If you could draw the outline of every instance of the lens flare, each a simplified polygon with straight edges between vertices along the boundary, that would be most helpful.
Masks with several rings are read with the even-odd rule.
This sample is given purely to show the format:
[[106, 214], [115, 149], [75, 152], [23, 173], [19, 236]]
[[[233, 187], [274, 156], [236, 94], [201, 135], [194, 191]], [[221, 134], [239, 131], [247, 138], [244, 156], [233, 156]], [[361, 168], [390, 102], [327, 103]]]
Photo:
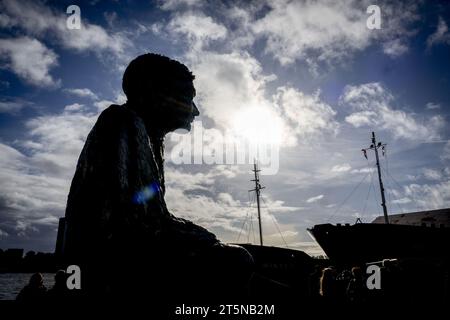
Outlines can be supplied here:
[[146, 186], [141, 190], [135, 193], [134, 197], [133, 198], [133, 202], [136, 204], [144, 204], [146, 203], [153, 198], [159, 193], [160, 189], [159, 183], [155, 182], [152, 182], [152, 183], [147, 186]]

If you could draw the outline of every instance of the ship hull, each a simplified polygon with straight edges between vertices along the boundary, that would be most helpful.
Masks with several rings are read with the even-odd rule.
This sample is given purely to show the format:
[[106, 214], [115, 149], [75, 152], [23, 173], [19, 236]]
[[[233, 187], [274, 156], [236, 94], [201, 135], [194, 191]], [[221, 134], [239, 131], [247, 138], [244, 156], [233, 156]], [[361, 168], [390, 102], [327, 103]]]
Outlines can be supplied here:
[[353, 225], [340, 225], [324, 224], [316, 225], [309, 230], [319, 244], [331, 260], [337, 263], [357, 263], [375, 261], [386, 259], [428, 259], [449, 260], [450, 229], [408, 225], [388, 224], [361, 223]]

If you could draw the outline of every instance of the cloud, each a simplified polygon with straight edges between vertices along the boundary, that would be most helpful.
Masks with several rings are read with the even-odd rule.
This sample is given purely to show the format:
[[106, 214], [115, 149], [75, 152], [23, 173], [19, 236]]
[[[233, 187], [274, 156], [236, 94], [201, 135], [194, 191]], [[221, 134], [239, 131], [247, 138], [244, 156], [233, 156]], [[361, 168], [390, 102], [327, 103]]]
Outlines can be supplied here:
[[445, 161], [446, 160], [450, 160], [450, 141], [447, 141], [443, 149], [443, 151], [441, 155], [441, 159]]
[[178, 9], [181, 7], [192, 7], [201, 6], [203, 2], [204, 1], [198, 0], [161, 0], [157, 1], [160, 3], [160, 8], [164, 10], [171, 10]]
[[442, 17], [439, 17], [438, 24], [436, 31], [427, 38], [427, 48], [429, 49], [433, 46], [439, 44], [450, 44], [450, 35], [447, 24]]
[[77, 112], [83, 109], [84, 107], [84, 105], [77, 103], [73, 103], [75, 104], [68, 105], [64, 107], [64, 111], [70, 112], [73, 111], [77, 111]]
[[324, 198], [324, 196], [322, 193], [321, 195], [315, 196], [307, 199], [306, 202], [309, 203], [313, 203], [318, 201]]
[[[0, 204], [2, 211], [0, 226], [4, 230], [9, 233], [8, 239], [23, 237], [33, 239], [37, 237], [40, 241], [45, 238], [47, 242], [45, 250], [52, 250], [53, 233], [57, 225], [58, 218], [64, 214], [66, 201], [71, 179], [75, 170], [77, 160], [87, 135], [97, 116], [96, 114], [83, 114], [72, 105], [71, 112], [65, 111], [59, 114], [40, 116], [29, 120], [25, 123], [28, 134], [26, 139], [15, 142], [16, 147], [0, 143], [0, 178], [2, 182], [0, 186]], [[26, 153], [19, 152], [19, 148], [27, 150]], [[45, 230], [46, 234], [40, 234]]]
[[26, 82], [39, 87], [57, 87], [60, 85], [60, 81], [54, 79], [49, 73], [50, 69], [58, 64], [57, 61], [57, 56], [53, 51], [49, 49], [38, 40], [27, 37], [18, 37], [20, 38], [0, 39], [0, 56], [7, 61], [6, 67], [15, 73], [19, 77]]
[[84, 98], [89, 98], [95, 100], [99, 99], [97, 98], [99, 97], [90, 90], [91, 89], [85, 88], [66, 88], [68, 89], [64, 89], [63, 91], [76, 96]]
[[406, 40], [412, 34], [408, 30], [409, 23], [416, 19], [415, 12], [417, 6], [413, 5], [408, 6], [384, 2], [379, 4], [382, 9], [382, 33], [375, 30], [369, 30], [366, 26], [367, 15], [366, 9], [371, 3], [367, 1], [363, 2], [350, 0], [337, 2], [327, 1], [296, 1], [285, 0], [281, 1], [268, 1], [269, 10], [262, 18], [252, 22], [255, 34], [266, 39], [266, 52], [271, 54], [283, 65], [290, 64], [297, 60], [305, 60], [314, 70], [319, 62], [330, 64], [343, 61], [357, 52], [365, 49], [376, 40], [385, 40], [384, 52], [392, 56], [397, 56], [407, 51]]
[[427, 168], [425, 169], [423, 169], [423, 174], [426, 179], [431, 180], [436, 180], [438, 181], [442, 179], [442, 174], [438, 171], [433, 169]]
[[189, 13], [179, 14], [174, 17], [167, 26], [168, 31], [172, 34], [178, 34], [186, 36], [188, 43], [193, 47], [190, 49], [200, 50], [210, 43], [211, 41], [223, 39], [227, 36], [227, 30], [224, 26], [217, 23], [209, 16], [198, 13], [187, 12]]
[[287, 120], [289, 124], [291, 132], [288, 136], [291, 140], [297, 137], [301, 139], [308, 138], [324, 134], [336, 135], [339, 129], [339, 125], [335, 118], [336, 113], [332, 107], [324, 102], [320, 98], [320, 90], [313, 95], [309, 95], [290, 87], [279, 87], [277, 93], [274, 98], [283, 115]]
[[365, 19], [365, 12], [358, 6], [350, 6], [348, 1], [343, 4], [335, 5], [329, 2], [271, 1], [269, 5], [271, 10], [261, 19], [255, 22], [253, 29], [256, 34], [267, 38], [266, 51], [271, 54], [282, 64], [291, 64], [297, 59], [303, 59], [314, 52], [317, 56], [317, 60], [322, 61], [339, 59], [344, 57], [354, 50], [361, 50], [369, 44], [370, 30], [366, 29]]
[[25, 107], [32, 104], [30, 102], [20, 99], [16, 99], [14, 100], [10, 100], [0, 101], [0, 113], [7, 113], [14, 114], [18, 112]]
[[221, 54], [203, 50], [201, 54], [192, 52], [188, 55], [191, 68], [195, 73], [196, 77], [195, 84], [198, 94], [198, 103], [201, 114], [213, 120], [217, 129], [230, 129], [238, 135], [245, 135], [267, 137], [266, 141], [276, 136], [281, 138], [273, 139], [280, 142], [284, 146], [294, 146], [300, 141], [318, 136], [337, 133], [339, 125], [334, 118], [336, 114], [332, 107], [321, 100], [319, 91], [310, 96], [292, 87], [277, 87], [275, 95], [270, 95], [267, 88], [267, 84], [276, 78], [272, 75], [265, 75], [260, 64], [255, 58], [245, 51], [235, 51]]
[[445, 208], [450, 206], [450, 181], [445, 181], [435, 184], [425, 184], [421, 185], [417, 184], [412, 184], [405, 186], [404, 191], [405, 196], [413, 200], [414, 204], [418, 207], [425, 210]]
[[[227, 242], [236, 242], [240, 235], [240, 241], [250, 236], [248, 227], [252, 215], [255, 220], [256, 208], [247, 202], [247, 188], [242, 188], [239, 178], [248, 174], [247, 170], [243, 173], [239, 166], [220, 165], [214, 166], [201, 166], [201, 172], [192, 172], [190, 166], [176, 166], [170, 165], [165, 168], [166, 180], [166, 200], [169, 210], [177, 216], [189, 219], [216, 233], [221, 240]], [[263, 228], [266, 235], [277, 233], [276, 222], [282, 231], [292, 230], [292, 226], [280, 223], [278, 217], [288, 215], [292, 212], [299, 211], [298, 207], [287, 206], [283, 201], [274, 201], [266, 194], [261, 200]], [[232, 194], [227, 190], [238, 190], [243, 189], [242, 194], [236, 193]], [[274, 243], [279, 240], [279, 236], [273, 238], [274, 242], [269, 241], [268, 243]], [[293, 238], [292, 242], [297, 242], [300, 238]], [[236, 188], [229, 187], [236, 184]]]
[[31, 247], [30, 243], [42, 245], [41, 250], [53, 251], [55, 232], [59, 217], [64, 215], [67, 197], [71, 180], [75, 171], [77, 161], [87, 136], [99, 114], [99, 110], [90, 106], [75, 103], [65, 107], [63, 111], [59, 113], [39, 116], [29, 119], [25, 123], [26, 134], [23, 139], [17, 140], [9, 146], [0, 142], [0, 178], [1, 182], [0, 187], [0, 228], [9, 234], [8, 241], [14, 245], [20, 237], [29, 240], [22, 246]]
[[86, 18], [82, 18], [82, 29], [69, 30], [66, 25], [67, 13], [63, 10], [57, 12], [47, 7], [41, 2], [5, 0], [0, 5], [4, 15], [8, 17], [9, 21], [8, 26], [13, 26], [18, 27], [24, 30], [30, 35], [37, 37], [47, 37], [49, 33], [57, 37], [59, 44], [66, 48], [79, 51], [110, 52], [119, 57], [123, 55], [125, 48], [128, 43], [127, 38], [118, 33], [109, 33], [100, 26], [89, 23]]
[[347, 163], [340, 165], [336, 165], [332, 167], [331, 171], [333, 172], [337, 172], [339, 173], [343, 172], [347, 172], [351, 170], [351, 166]]
[[394, 39], [383, 44], [383, 52], [389, 56], [393, 58], [395, 58], [402, 55], [407, 52], [409, 50], [408, 46], [403, 43], [402, 40], [398, 39]]
[[421, 121], [417, 120], [414, 114], [402, 110], [394, 109], [395, 97], [383, 86], [376, 82], [359, 85], [347, 85], [339, 99], [339, 104], [350, 109], [353, 113], [345, 117], [345, 121], [355, 127], [365, 127], [381, 129], [391, 132], [395, 138], [411, 140], [423, 140], [427, 141], [439, 139], [441, 130], [445, 124], [445, 120], [439, 115], [431, 117], [427, 120]]
[[408, 204], [412, 202], [411, 199], [410, 199], [406, 197], [403, 198], [390, 201], [394, 204]]
[[355, 169], [351, 170], [352, 175], [353, 174], [362, 173], [367, 173], [374, 172], [375, 170], [375, 168], [371, 168], [365, 167], [367, 168]]
[[440, 104], [431, 102], [428, 102], [426, 105], [426, 109], [430, 110], [434, 110], [439, 109], [441, 108]]

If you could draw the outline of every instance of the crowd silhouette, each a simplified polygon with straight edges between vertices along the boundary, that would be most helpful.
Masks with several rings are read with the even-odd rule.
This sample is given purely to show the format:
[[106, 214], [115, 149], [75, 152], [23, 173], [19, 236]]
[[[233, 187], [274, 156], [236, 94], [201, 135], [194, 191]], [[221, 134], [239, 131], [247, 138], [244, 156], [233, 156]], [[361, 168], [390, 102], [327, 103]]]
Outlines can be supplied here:
[[30, 304], [50, 302], [64, 302], [69, 301], [70, 297], [70, 291], [66, 285], [67, 275], [64, 270], [58, 270], [53, 277], [55, 281], [53, 286], [49, 290], [44, 284], [44, 279], [42, 274], [38, 272], [33, 274], [30, 278], [29, 282], [19, 293], [16, 298], [16, 302], [24, 304]]

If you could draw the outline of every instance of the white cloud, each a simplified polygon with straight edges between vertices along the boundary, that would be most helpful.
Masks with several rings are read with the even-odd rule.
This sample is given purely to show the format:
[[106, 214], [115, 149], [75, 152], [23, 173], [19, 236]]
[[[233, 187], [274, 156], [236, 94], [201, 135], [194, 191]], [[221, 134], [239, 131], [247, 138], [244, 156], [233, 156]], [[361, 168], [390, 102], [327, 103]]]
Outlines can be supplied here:
[[345, 118], [346, 122], [347, 122], [358, 128], [359, 127], [372, 125], [372, 119], [376, 118], [378, 116], [376, 112], [370, 111], [359, 111], [361, 112], [354, 113], [350, 115]]
[[351, 173], [354, 174], [361, 173], [365, 173], [374, 172], [375, 170], [375, 168], [370, 168], [366, 167], [366, 168], [359, 169], [355, 169], [351, 170]]
[[427, 38], [427, 47], [430, 48], [434, 45], [443, 43], [446, 44], [450, 44], [450, 32], [449, 32], [447, 24], [442, 17], [439, 17], [438, 25], [436, 31]]
[[441, 108], [440, 104], [431, 102], [430, 102], [426, 104], [426, 109], [430, 110], [434, 110], [439, 109]]
[[413, 201], [419, 208], [424, 209], [436, 209], [445, 208], [450, 206], [450, 181], [445, 181], [435, 184], [425, 184], [421, 185], [417, 184], [411, 184], [405, 187], [405, 196], [413, 200]]
[[17, 100], [9, 101], [0, 101], [0, 113], [9, 113], [14, 114], [18, 112], [23, 108], [26, 106], [31, 104], [30, 102], [19, 99], [15, 99]]
[[410, 198], [405, 197], [403, 198], [402, 198], [390, 201], [394, 204], [407, 204], [412, 202]]
[[296, 1], [284, 0], [282, 1], [268, 1], [269, 10], [264, 17], [253, 22], [253, 30], [256, 35], [267, 39], [266, 51], [271, 54], [282, 64], [289, 64], [298, 59], [306, 61], [312, 69], [317, 68], [317, 63], [325, 62], [330, 64], [341, 61], [359, 51], [365, 49], [376, 40], [383, 39], [387, 42], [384, 47], [384, 51], [391, 56], [402, 54], [407, 51], [406, 41], [412, 32], [408, 30], [409, 23], [415, 20], [416, 5], [404, 5], [384, 2], [380, 5], [382, 9], [382, 33], [375, 30], [369, 30], [366, 26], [367, 15], [366, 9], [371, 3], [367, 1], [355, 1], [351, 0], [335, 2], [331, 1]]
[[101, 100], [94, 102], [94, 106], [97, 107], [98, 111], [100, 112], [107, 108], [108, 107], [113, 104], [118, 104], [120, 105], [125, 103], [126, 101], [126, 96], [122, 93], [118, 93], [115, 98], [115, 101], [107, 100]]
[[[192, 52], [189, 56], [191, 67], [195, 72], [196, 78], [195, 83], [198, 94], [198, 103], [201, 113], [214, 121], [218, 129], [234, 128], [243, 134], [248, 131], [259, 131], [259, 136], [266, 136], [269, 128], [274, 135], [280, 135], [281, 144], [287, 146], [296, 145], [301, 138], [311, 138], [325, 134], [337, 134], [338, 124], [334, 118], [336, 112], [327, 104], [321, 100], [319, 91], [312, 95], [305, 94], [291, 87], [279, 87], [276, 94], [272, 96], [268, 94], [266, 86], [268, 82], [274, 80], [274, 76], [264, 74], [260, 64], [257, 60], [246, 52], [234, 51], [228, 54], [224, 54], [202, 51], [200, 55]], [[257, 123], [251, 120], [253, 114], [258, 119]]]
[[195, 82], [199, 98], [200, 111], [220, 124], [228, 125], [232, 119], [230, 115], [249, 106], [258, 106], [262, 104], [264, 99], [263, 95], [266, 79], [262, 73], [261, 64], [247, 53], [243, 52], [234, 52], [230, 54], [220, 54], [209, 52], [204, 52], [201, 56], [193, 58], [192, 64], [192, 68], [195, 72], [196, 78]]
[[347, 172], [351, 170], [351, 166], [347, 163], [340, 165], [336, 165], [332, 167], [331, 171], [334, 172], [340, 173], [345, 172]]
[[70, 112], [73, 111], [77, 111], [77, 112], [82, 110], [84, 107], [84, 105], [83, 104], [75, 103], [74, 104], [68, 105], [64, 107], [64, 111]]
[[446, 160], [450, 160], [450, 141], [447, 141], [443, 149], [443, 151], [441, 155], [441, 159], [445, 161]]
[[429, 140], [439, 139], [441, 130], [445, 124], [445, 120], [440, 116], [434, 116], [425, 121], [421, 121], [417, 120], [414, 114], [402, 110], [394, 109], [395, 98], [387, 89], [377, 82], [373, 82], [355, 86], [351, 85], [346, 86], [339, 100], [341, 106], [349, 107], [353, 112], [344, 119], [355, 127], [368, 127], [386, 130], [392, 133], [395, 138], [399, 138], [411, 140]]
[[66, 88], [68, 89], [64, 89], [63, 91], [76, 96], [81, 97], [89, 98], [95, 100], [99, 99], [98, 98], [97, 95], [93, 93], [90, 89], [86, 88]]
[[55, 87], [59, 86], [60, 81], [54, 79], [49, 73], [50, 69], [57, 65], [57, 55], [40, 42], [38, 40], [27, 37], [18, 37], [20, 38], [8, 39], [0, 39], [0, 57], [7, 61], [6, 67], [12, 71], [25, 81], [33, 85], [41, 87]]
[[319, 91], [312, 95], [305, 94], [293, 88], [280, 87], [275, 97], [275, 100], [287, 120], [293, 134], [289, 133], [288, 136], [291, 140], [296, 136], [300, 138], [309, 138], [318, 135], [325, 134], [329, 134], [333, 135], [337, 134], [339, 126], [337, 122], [334, 118], [336, 114], [332, 107], [321, 100]]
[[192, 48], [191, 49], [199, 50], [203, 48], [212, 41], [223, 39], [227, 36], [227, 30], [224, 26], [217, 23], [210, 17], [199, 13], [188, 12], [183, 14], [177, 15], [171, 20], [167, 27], [167, 28], [171, 34], [180, 34], [186, 36]]
[[170, 10], [179, 9], [179, 8], [184, 6], [186, 7], [190, 7], [201, 6], [203, 1], [199, 0], [159, 0], [160, 4], [160, 8], [164, 10]]
[[101, 27], [88, 22], [86, 18], [82, 18], [82, 28], [78, 30], [71, 30], [67, 28], [66, 23], [67, 16], [64, 10], [57, 12], [50, 9], [40, 2], [6, 0], [0, 4], [0, 8], [8, 18], [10, 26], [17, 26], [25, 30], [27, 33], [36, 37], [45, 37], [50, 33], [56, 36], [63, 47], [80, 51], [88, 51], [99, 52], [106, 51], [111, 52], [117, 56], [121, 56], [128, 42], [127, 38], [120, 34], [116, 33], [109, 33]]
[[[40, 232], [42, 226], [53, 228], [57, 226], [57, 218], [64, 214], [70, 183], [76, 168], [76, 163], [87, 136], [98, 116], [98, 112], [87, 113], [88, 108], [81, 104], [75, 103], [65, 107], [61, 113], [40, 116], [29, 119], [25, 124], [27, 134], [24, 139], [15, 141], [13, 145], [0, 144], [0, 181], [0, 205], [2, 209], [1, 224], [2, 228], [6, 228], [10, 235], [9, 240], [14, 235], [22, 237], [26, 237], [35, 232]], [[224, 175], [228, 174], [226, 169], [221, 169]], [[26, 153], [21, 152], [22, 149], [26, 149]], [[120, 94], [117, 98], [121, 98]]]
[[329, 2], [319, 1], [314, 2], [284, 1], [270, 1], [271, 10], [261, 19], [256, 22], [253, 28], [256, 34], [267, 37], [267, 43], [266, 50], [283, 64], [293, 63], [296, 59], [308, 57], [313, 51], [317, 56], [317, 60], [332, 60], [344, 57], [354, 50], [360, 50], [368, 46], [371, 32], [366, 28], [365, 19], [365, 12], [357, 5], [348, 1], [334, 4]]
[[315, 196], [307, 199], [306, 202], [309, 203], [313, 203], [318, 201], [324, 198], [324, 196], [322, 193], [321, 195]]
[[395, 58], [402, 55], [408, 51], [409, 50], [408, 46], [403, 43], [402, 40], [398, 39], [394, 39], [383, 44], [383, 52], [388, 55], [394, 58]]
[[26, 126], [30, 135], [32, 144], [27, 144], [28, 150], [32, 154], [30, 161], [43, 173], [47, 176], [61, 177], [70, 178], [74, 171], [77, 159], [82, 148], [86, 137], [97, 116], [96, 114], [84, 114], [80, 112], [72, 112], [64, 112], [60, 114], [36, 117], [26, 122]]
[[438, 171], [433, 169], [425, 168], [427, 169], [423, 169], [423, 174], [426, 179], [431, 180], [436, 180], [438, 181], [442, 179], [442, 174]]
[[20, 237], [26, 237], [32, 233], [40, 232], [42, 226], [53, 228], [57, 226], [57, 218], [64, 214], [65, 207], [71, 179], [75, 170], [76, 163], [87, 135], [97, 117], [97, 114], [84, 114], [77, 108], [78, 104], [74, 104], [61, 113], [52, 115], [41, 116], [27, 120], [26, 125], [28, 135], [26, 139], [14, 142], [19, 146], [27, 149], [27, 154], [21, 152], [16, 148], [0, 143], [0, 181], [0, 203], [3, 209], [2, 224], [10, 233]]

